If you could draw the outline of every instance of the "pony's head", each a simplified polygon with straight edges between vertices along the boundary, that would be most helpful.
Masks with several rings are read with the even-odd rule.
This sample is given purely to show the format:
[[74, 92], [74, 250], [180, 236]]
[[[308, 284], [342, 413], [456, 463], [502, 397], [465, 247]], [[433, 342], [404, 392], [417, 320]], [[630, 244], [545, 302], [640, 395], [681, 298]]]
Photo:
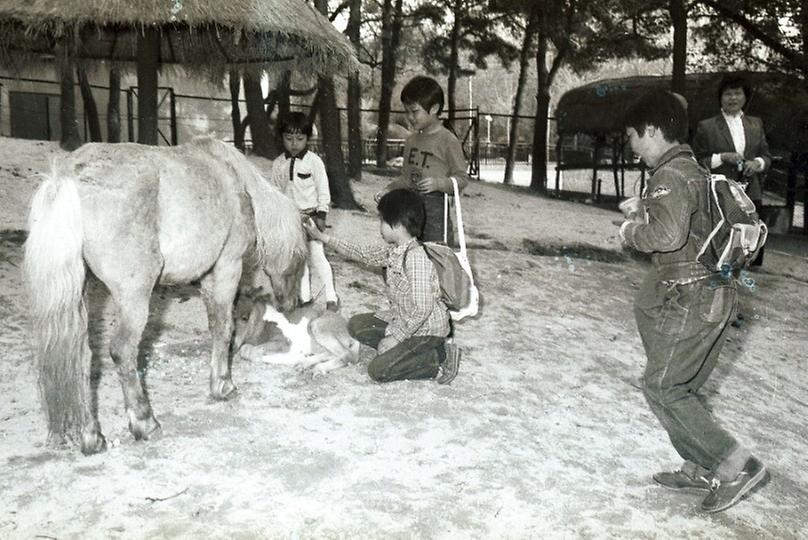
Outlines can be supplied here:
[[292, 310], [297, 306], [299, 297], [301, 280], [305, 270], [306, 260], [306, 252], [294, 256], [285, 270], [281, 272], [269, 275], [272, 290], [274, 297], [274, 304], [281, 312], [288, 312]]
[[220, 141], [205, 139], [197, 143], [204, 145], [208, 152], [229, 165], [235, 170], [247, 196], [247, 204], [242, 207], [247, 212], [252, 211], [252, 221], [255, 231], [255, 243], [252, 252], [245, 261], [246, 282], [252, 281], [253, 288], [262, 288], [265, 293], [273, 293], [272, 304], [284, 311], [291, 310], [295, 306], [299, 292], [299, 281], [303, 273], [307, 251], [307, 243], [299, 209], [293, 200], [288, 197], [263, 177], [260, 170], [235, 148]]
[[239, 292], [234, 309], [234, 334], [232, 342], [232, 351], [238, 351], [243, 344], [256, 345], [266, 340], [265, 331], [265, 322], [263, 318], [267, 301], [266, 297], [260, 295], [260, 290], [249, 288], [245, 288]]

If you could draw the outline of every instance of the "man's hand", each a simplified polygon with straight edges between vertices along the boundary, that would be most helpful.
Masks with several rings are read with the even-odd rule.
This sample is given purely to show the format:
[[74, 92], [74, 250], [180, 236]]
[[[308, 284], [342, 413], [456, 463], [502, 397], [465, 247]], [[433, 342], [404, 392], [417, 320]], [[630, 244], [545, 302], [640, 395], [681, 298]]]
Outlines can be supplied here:
[[310, 239], [319, 241], [325, 244], [329, 241], [329, 236], [320, 230], [313, 220], [310, 218], [303, 221], [303, 226], [307, 234]]
[[395, 339], [391, 336], [386, 336], [381, 339], [378, 345], [377, 350], [379, 354], [386, 352], [394, 347], [398, 344]]
[[735, 165], [739, 162], [743, 162], [743, 157], [740, 153], [736, 152], [725, 152], [720, 154], [721, 161], [728, 164]]

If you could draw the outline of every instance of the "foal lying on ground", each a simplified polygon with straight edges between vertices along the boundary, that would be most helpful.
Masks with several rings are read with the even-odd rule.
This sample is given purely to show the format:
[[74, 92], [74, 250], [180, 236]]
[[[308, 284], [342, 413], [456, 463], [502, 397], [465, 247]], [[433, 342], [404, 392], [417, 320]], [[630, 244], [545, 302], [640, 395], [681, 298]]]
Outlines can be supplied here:
[[[346, 319], [336, 313], [310, 306], [296, 308], [287, 316], [279, 312], [270, 304], [260, 299], [242, 295], [237, 302], [235, 347], [241, 357], [251, 360], [277, 364], [297, 366], [300, 370], [310, 370], [316, 376], [344, 366], [358, 359], [359, 343], [349, 335]], [[280, 339], [279, 331], [285, 339]]]

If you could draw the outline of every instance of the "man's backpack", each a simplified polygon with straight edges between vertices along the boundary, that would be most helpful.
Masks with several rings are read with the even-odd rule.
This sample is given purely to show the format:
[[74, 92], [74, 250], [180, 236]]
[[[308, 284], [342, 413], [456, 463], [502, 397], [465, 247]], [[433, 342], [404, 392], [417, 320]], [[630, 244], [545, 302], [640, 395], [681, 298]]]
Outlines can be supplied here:
[[749, 262], [753, 261], [765, 243], [767, 236], [767, 227], [759, 217], [754, 205], [740, 184], [722, 175], [710, 175], [708, 181], [708, 210], [712, 227], [697, 256], [697, 261], [711, 270], [729, 274], [745, 267]]

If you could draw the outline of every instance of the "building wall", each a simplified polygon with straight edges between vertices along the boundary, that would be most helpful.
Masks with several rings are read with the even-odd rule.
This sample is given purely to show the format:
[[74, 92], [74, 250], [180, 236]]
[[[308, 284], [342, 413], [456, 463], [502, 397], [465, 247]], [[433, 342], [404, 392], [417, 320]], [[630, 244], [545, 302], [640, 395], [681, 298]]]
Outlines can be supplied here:
[[[161, 104], [158, 113], [161, 145], [171, 140], [171, 94], [163, 88], [169, 88], [181, 96], [175, 99], [177, 138], [180, 143], [197, 135], [208, 134], [225, 139], [232, 139], [232, 124], [230, 120], [229, 92], [224, 85], [217, 86], [188, 76], [179, 69], [168, 69], [160, 76], [158, 98]], [[19, 111], [19, 105], [12, 113], [12, 94], [21, 92], [53, 96], [48, 100], [52, 102], [50, 140], [58, 140], [60, 136], [59, 115], [60, 90], [54, 65], [45, 65], [15, 73], [0, 68], [0, 136], [12, 136], [12, 114], [16, 122], [25, 121], [26, 111]], [[122, 141], [137, 140], [136, 98], [137, 82], [134, 73], [123, 72], [121, 78], [120, 112], [121, 136]], [[103, 140], [107, 139], [108, 70], [103, 66], [87, 73], [97, 108]], [[77, 83], [75, 89], [76, 116], [79, 123], [79, 132], [84, 140], [89, 140], [89, 133], [85, 118], [84, 103]], [[127, 93], [132, 90], [132, 104], [127, 103]], [[246, 113], [246, 107], [242, 105], [242, 118]], [[38, 120], [32, 116], [31, 122]]]

